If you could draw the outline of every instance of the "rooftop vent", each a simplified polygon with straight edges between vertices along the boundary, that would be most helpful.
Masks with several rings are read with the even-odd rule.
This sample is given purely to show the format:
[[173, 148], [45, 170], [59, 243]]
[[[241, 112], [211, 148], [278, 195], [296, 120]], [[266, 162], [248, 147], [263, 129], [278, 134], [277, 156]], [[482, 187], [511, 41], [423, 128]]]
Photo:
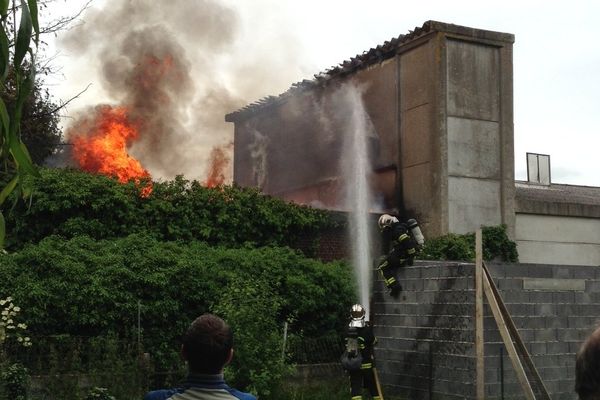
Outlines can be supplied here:
[[533, 153], [526, 153], [527, 159], [527, 172], [528, 182], [531, 183], [545, 185], [550, 185], [551, 181], [550, 164], [550, 155], [541, 154]]

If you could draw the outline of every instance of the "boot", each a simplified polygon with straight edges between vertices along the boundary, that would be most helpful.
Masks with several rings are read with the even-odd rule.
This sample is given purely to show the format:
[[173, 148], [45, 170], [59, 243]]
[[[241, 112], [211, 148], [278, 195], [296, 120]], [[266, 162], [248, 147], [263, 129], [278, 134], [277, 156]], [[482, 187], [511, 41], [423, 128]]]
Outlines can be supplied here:
[[390, 294], [393, 298], [398, 299], [402, 291], [402, 286], [397, 281], [388, 289], [390, 290]]

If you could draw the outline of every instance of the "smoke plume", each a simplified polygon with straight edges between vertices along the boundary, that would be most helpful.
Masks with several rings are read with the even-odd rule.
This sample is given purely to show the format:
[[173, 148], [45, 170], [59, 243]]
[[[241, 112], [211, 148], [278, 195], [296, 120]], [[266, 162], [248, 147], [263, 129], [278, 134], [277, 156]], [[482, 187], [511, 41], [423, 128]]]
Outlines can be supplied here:
[[[216, 0], [173, 0], [169, 1], [124, 0], [107, 2], [103, 9], [92, 9], [86, 13], [84, 23], [69, 32], [61, 43], [69, 52], [86, 61], [85, 73], [94, 76], [92, 83], [100, 83], [104, 97], [75, 112], [73, 122], [66, 128], [66, 140], [72, 142], [76, 136], [87, 135], [85, 128], [96, 112], [104, 107], [125, 107], [128, 111], [128, 118], [139, 127], [138, 139], [127, 143], [130, 155], [138, 160], [153, 178], [172, 178], [178, 174], [208, 182], [216, 178], [226, 183], [231, 182], [232, 124], [224, 123], [224, 115], [264, 95], [280, 91], [297, 78], [297, 68], [290, 68], [274, 76], [270, 70], [273, 66], [282, 64], [281, 54], [289, 54], [289, 49], [284, 53], [265, 49], [264, 53], [273, 54], [269, 60], [258, 50], [255, 59], [238, 46], [243, 35], [239, 14], [223, 2]], [[300, 64], [294, 59], [286, 59], [293, 65]], [[277, 47], [277, 42], [268, 45]], [[297, 60], [302, 56], [297, 52]]]

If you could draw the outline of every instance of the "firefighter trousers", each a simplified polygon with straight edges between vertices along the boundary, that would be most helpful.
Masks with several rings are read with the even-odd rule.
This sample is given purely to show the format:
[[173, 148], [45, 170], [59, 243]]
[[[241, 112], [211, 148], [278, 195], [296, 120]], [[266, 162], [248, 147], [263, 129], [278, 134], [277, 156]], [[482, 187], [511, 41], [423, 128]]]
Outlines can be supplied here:
[[364, 387], [368, 390], [373, 400], [380, 400], [380, 397], [378, 393], [372, 364], [363, 364], [360, 370], [354, 371], [349, 371], [351, 390], [351, 400], [363, 400], [362, 392]]
[[402, 266], [405, 261], [397, 257], [397, 255], [393, 252], [381, 258], [377, 267], [385, 283], [386, 287], [391, 289], [400, 286], [400, 283], [398, 282], [396, 277], [398, 269]]

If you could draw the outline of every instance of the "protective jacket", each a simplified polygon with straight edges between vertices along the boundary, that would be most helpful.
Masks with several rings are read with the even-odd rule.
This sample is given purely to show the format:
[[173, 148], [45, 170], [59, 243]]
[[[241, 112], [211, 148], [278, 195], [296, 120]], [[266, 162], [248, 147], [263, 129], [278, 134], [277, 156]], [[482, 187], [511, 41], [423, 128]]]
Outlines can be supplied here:
[[377, 268], [381, 273], [386, 285], [391, 291], [391, 295], [396, 295], [402, 289], [396, 277], [398, 268], [407, 265], [412, 265], [417, 251], [418, 246], [406, 224], [395, 221], [392, 225], [384, 227], [382, 231], [382, 249], [384, 254], [380, 259]]
[[382, 243], [384, 252], [388, 253], [393, 252], [402, 260], [408, 261], [412, 263], [418, 246], [406, 224], [397, 222], [388, 227], [385, 227], [382, 231]]
[[247, 393], [241, 392], [228, 386], [225, 382], [222, 374], [213, 375], [197, 374], [190, 374], [183, 385], [178, 388], [151, 391], [145, 395], [143, 400], [257, 400], [255, 396]]

